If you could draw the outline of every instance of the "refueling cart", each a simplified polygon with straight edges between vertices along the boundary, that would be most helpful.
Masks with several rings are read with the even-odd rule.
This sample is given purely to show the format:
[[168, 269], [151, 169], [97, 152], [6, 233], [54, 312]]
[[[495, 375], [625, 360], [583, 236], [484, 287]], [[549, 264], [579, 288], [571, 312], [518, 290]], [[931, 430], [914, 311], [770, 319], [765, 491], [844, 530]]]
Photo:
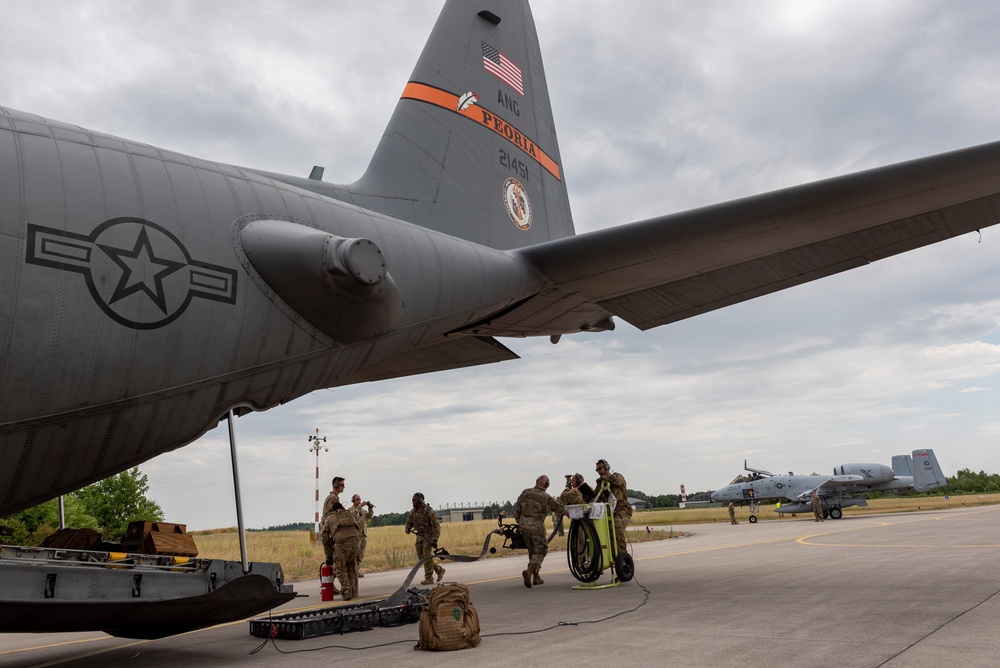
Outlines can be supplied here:
[[[634, 563], [630, 553], [618, 551], [614, 521], [613, 509], [610, 503], [599, 502], [595, 503], [565, 506], [567, 513], [571, 520], [567, 537], [567, 557], [570, 571], [576, 579], [585, 584], [573, 586], [574, 589], [599, 589], [619, 586], [623, 582], [629, 582], [634, 576]], [[595, 584], [603, 572], [609, 568], [612, 572], [612, 580], [605, 584]]]

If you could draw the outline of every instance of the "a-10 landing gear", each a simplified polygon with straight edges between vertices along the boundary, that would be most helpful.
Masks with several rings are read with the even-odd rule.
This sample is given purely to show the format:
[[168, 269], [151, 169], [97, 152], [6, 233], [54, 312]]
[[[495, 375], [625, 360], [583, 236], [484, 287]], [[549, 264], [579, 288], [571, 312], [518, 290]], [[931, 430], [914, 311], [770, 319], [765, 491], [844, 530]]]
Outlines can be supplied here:
[[[749, 500], [749, 514], [748, 521], [752, 524], [758, 523], [759, 502], [755, 500]], [[842, 509], [838, 507], [832, 507], [828, 509], [824, 509], [822, 515], [824, 519], [830, 519], [837, 520], [842, 518]]]

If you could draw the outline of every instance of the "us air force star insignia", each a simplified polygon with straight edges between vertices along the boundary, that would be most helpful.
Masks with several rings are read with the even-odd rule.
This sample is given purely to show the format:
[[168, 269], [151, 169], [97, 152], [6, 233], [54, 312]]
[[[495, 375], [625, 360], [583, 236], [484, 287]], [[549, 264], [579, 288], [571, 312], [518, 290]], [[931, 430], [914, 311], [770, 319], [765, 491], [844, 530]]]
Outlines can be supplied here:
[[512, 178], [508, 178], [503, 185], [503, 197], [506, 210], [511, 220], [522, 230], [528, 230], [532, 223], [532, 210], [530, 201], [524, 188], [520, 182]]
[[[142, 226], [132, 251], [116, 248], [102, 244], [96, 244], [122, 269], [120, 278], [114, 293], [108, 301], [112, 304], [140, 290], [147, 294], [165, 316], [167, 313], [163, 284], [163, 279], [183, 267], [184, 263], [156, 257], [150, 244], [146, 227]], [[145, 270], [148, 266], [154, 272], [150, 277]], [[152, 279], [152, 286], [148, 283]]]
[[193, 260], [180, 240], [168, 230], [154, 223], [138, 218], [117, 218], [101, 223], [89, 236], [29, 224], [26, 263], [83, 274], [93, 300], [107, 315], [122, 325], [136, 329], [154, 329], [169, 324], [184, 312], [194, 296], [234, 305], [236, 298], [236, 270]]

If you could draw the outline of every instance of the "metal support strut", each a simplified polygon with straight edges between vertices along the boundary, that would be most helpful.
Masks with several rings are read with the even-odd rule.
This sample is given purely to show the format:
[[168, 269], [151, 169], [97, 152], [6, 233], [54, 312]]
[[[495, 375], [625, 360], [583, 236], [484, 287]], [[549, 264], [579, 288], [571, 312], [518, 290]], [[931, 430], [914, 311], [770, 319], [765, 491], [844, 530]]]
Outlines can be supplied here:
[[228, 427], [234, 483], [235, 499], [241, 556], [242, 571], [245, 575], [249, 573], [245, 527], [243, 519], [240, 490], [233, 416], [232, 408], [228, 413]]

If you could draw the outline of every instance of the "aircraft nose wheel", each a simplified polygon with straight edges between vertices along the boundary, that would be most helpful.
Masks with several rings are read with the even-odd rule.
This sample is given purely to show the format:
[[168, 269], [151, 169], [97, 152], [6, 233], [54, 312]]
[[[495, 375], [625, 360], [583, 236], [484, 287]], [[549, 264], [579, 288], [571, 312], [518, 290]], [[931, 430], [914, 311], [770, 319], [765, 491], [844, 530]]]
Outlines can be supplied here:
[[748, 519], [748, 521], [752, 524], [757, 523], [758, 519], [756, 515], [750, 515]]

